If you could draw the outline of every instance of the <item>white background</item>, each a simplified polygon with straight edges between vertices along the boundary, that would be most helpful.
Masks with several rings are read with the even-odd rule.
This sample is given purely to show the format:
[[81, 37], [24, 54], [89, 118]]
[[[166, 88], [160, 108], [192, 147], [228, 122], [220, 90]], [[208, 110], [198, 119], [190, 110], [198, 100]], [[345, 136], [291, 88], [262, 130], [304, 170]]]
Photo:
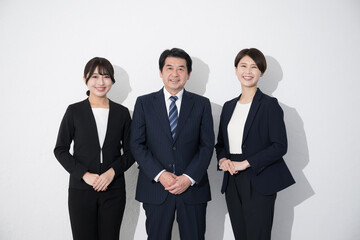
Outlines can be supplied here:
[[[107, 57], [115, 67], [117, 81], [109, 97], [132, 110], [137, 96], [159, 90], [163, 84], [158, 74], [158, 57], [165, 48], [179, 47], [184, 49], [194, 58], [193, 73], [187, 85], [187, 89], [210, 98], [217, 133], [220, 111], [224, 102], [238, 95], [242, 89], [234, 73], [233, 61], [238, 51], [249, 46], [259, 48], [267, 57], [269, 67], [259, 86], [265, 93], [277, 97], [284, 110], [289, 142], [289, 149], [285, 159], [298, 184], [278, 193], [272, 239], [281, 240], [325, 239], [330, 240], [360, 240], [360, 189], [359, 184], [360, 164], [359, 149], [360, 121], [359, 110], [360, 2], [355, 0], [250, 1], [234, 0], [211, 1], [199, 0], [165, 1], [161, 0], [105, 1], [0, 0], [0, 113], [0, 187], [0, 240], [54, 239], [72, 239], [67, 208], [68, 174], [55, 159], [53, 152], [59, 125], [68, 104], [85, 99], [86, 87], [82, 79], [83, 69], [87, 61], [96, 56]], [[215, 171], [215, 157], [209, 169], [213, 200], [208, 205], [206, 238], [210, 240], [233, 239], [224, 199], [220, 192], [221, 174]], [[121, 231], [121, 239], [146, 239], [145, 216], [141, 206], [134, 198], [137, 170], [134, 166], [126, 173], [127, 189], [127, 205]], [[172, 239], [179, 239], [176, 227]]]

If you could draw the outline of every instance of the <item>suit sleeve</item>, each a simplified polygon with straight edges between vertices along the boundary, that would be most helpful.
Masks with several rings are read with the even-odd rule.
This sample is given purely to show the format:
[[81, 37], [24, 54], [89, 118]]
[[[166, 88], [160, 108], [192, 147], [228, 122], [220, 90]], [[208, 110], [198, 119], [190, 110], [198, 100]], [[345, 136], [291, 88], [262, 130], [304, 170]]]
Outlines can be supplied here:
[[117, 159], [112, 163], [111, 167], [114, 169], [115, 173], [115, 177], [121, 174], [123, 174], [126, 170], [130, 168], [134, 162], [134, 159], [131, 153], [130, 148], [130, 138], [131, 118], [128, 109], [125, 114], [124, 112], [125, 117], [125, 121], [123, 125], [123, 131], [122, 142], [123, 154]]
[[198, 184], [202, 179], [206, 173], [211, 160], [212, 155], [214, 147], [214, 140], [213, 119], [212, 117], [210, 101], [206, 99], [201, 119], [200, 132], [200, 136], [198, 150], [194, 157], [190, 163], [185, 170], [184, 173], [194, 179]]
[[[220, 116], [220, 120], [219, 129], [218, 133], [217, 142], [215, 146], [215, 147], [217, 158], [218, 161], [223, 158], [228, 158], [228, 154], [226, 152], [223, 133], [224, 124], [223, 119], [223, 113], [225, 108], [225, 104], [222, 111], [222, 112]], [[220, 170], [219, 165], [217, 165], [217, 169]]]
[[141, 98], [138, 98], [135, 104], [133, 116], [133, 120], [131, 126], [131, 132], [130, 143], [131, 151], [134, 157], [136, 162], [139, 164], [139, 168], [144, 172], [149, 179], [153, 180], [164, 168], [154, 156], [150, 150], [147, 146], [146, 131], [146, 121], [144, 111], [144, 107]]
[[56, 145], [54, 151], [55, 156], [62, 166], [73, 176], [78, 179], [81, 179], [88, 169], [83, 165], [77, 162], [73, 156], [69, 153], [70, 145], [74, 138], [75, 129], [72, 109], [70, 105], [67, 109], [65, 114], [62, 120], [58, 134]]
[[248, 157], [247, 159], [255, 173], [258, 174], [265, 168], [270, 165], [279, 160], [286, 154], [287, 150], [287, 141], [286, 130], [284, 120], [284, 116], [283, 111], [278, 103], [278, 101], [274, 98], [268, 107], [268, 123], [267, 121], [268, 128], [270, 145], [266, 148], [259, 152]]

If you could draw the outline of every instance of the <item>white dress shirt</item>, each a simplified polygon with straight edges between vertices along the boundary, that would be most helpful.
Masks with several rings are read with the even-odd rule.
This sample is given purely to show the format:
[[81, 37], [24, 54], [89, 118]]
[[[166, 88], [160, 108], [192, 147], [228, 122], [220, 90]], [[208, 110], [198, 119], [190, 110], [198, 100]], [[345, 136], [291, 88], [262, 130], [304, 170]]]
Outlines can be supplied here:
[[230, 154], [242, 154], [242, 146], [243, 134], [246, 121], [250, 109], [251, 103], [252, 102], [245, 104], [240, 104], [238, 101], [227, 127], [229, 143], [229, 148]]
[[[92, 110], [95, 120], [97, 128], [98, 135], [100, 147], [102, 148], [103, 144], [104, 144], [107, 128], [108, 121], [109, 109], [103, 108], [92, 108]], [[100, 163], [103, 163], [102, 150], [100, 152]]]

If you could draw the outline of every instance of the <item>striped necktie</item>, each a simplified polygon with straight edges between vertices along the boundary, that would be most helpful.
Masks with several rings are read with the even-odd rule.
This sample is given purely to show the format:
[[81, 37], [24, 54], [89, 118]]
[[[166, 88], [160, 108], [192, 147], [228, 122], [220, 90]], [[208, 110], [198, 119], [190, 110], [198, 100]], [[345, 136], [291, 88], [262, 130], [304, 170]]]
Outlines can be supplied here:
[[176, 103], [175, 103], [178, 98], [177, 96], [171, 96], [170, 99], [172, 101], [169, 108], [169, 117], [170, 127], [173, 140], [175, 137], [177, 124], [178, 122], [178, 112], [177, 108]]

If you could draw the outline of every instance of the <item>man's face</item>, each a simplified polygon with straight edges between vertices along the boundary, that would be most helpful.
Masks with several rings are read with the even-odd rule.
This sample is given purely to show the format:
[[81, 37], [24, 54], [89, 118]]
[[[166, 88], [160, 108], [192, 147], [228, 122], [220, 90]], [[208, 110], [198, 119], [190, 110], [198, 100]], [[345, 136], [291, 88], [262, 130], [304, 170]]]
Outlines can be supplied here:
[[160, 71], [160, 76], [163, 80], [164, 86], [165, 88], [170, 94], [175, 95], [183, 89], [186, 82], [190, 77], [190, 74], [188, 74], [188, 70], [186, 64], [186, 60], [181, 58], [172, 57], [168, 57], [165, 59], [165, 63], [163, 67], [162, 71]]

